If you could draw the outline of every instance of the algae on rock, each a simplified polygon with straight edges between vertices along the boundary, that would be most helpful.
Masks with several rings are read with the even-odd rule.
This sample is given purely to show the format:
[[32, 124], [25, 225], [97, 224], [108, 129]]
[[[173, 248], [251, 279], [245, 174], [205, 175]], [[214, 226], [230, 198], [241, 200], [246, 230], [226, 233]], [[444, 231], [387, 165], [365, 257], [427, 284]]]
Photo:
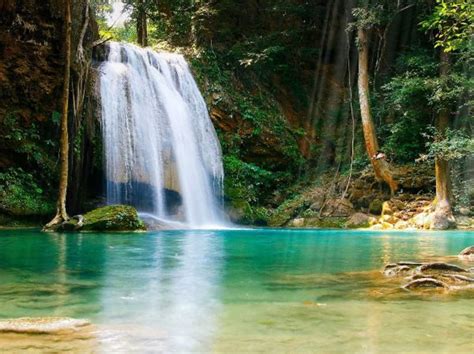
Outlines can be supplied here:
[[137, 211], [134, 207], [125, 205], [112, 205], [99, 208], [91, 211], [82, 216], [74, 217], [60, 227], [64, 230], [87, 231], [144, 231], [146, 228], [143, 222], [139, 217]]

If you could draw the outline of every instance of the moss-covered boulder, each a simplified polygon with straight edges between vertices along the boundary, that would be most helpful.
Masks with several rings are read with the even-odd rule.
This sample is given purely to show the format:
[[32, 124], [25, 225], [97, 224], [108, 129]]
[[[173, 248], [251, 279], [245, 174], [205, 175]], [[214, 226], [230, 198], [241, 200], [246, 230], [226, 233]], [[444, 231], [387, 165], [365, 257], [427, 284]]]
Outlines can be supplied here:
[[347, 221], [345, 224], [346, 229], [347, 228], [366, 228], [370, 226], [370, 216], [364, 213], [363, 213], [357, 212], [359, 213], [354, 213]]
[[72, 231], [138, 231], [147, 230], [143, 222], [139, 217], [137, 211], [134, 207], [125, 205], [112, 205], [99, 208], [91, 211], [81, 216], [81, 215], [72, 218], [61, 226], [63, 230]]
[[370, 203], [369, 208], [370, 213], [376, 215], [380, 215], [382, 211], [383, 205], [383, 201], [382, 201], [378, 199], [375, 199]]

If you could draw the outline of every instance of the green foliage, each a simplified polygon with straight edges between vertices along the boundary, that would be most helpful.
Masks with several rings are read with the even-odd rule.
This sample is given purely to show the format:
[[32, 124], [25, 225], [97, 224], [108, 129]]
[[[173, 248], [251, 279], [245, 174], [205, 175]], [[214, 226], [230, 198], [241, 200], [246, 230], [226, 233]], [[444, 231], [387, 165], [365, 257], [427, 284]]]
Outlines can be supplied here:
[[[27, 124], [23, 124], [15, 112], [12, 112], [7, 114], [0, 124], [0, 140], [12, 151], [17, 154], [24, 156], [26, 161], [30, 165], [35, 166], [40, 175], [44, 180], [49, 181], [54, 180], [56, 169], [56, 162], [52, 157], [53, 152], [58, 150], [58, 146], [57, 141], [51, 137], [54, 133], [55, 129], [40, 129], [40, 125], [34, 122]], [[53, 111], [51, 121], [52, 127], [57, 129], [59, 122], [57, 116], [59, 113]]]
[[451, 171], [452, 191], [454, 199], [456, 202], [454, 206], [456, 211], [459, 212], [461, 208], [468, 208], [474, 206], [474, 176], [472, 168], [470, 163], [469, 158], [457, 159], [455, 163], [451, 164]]
[[371, 7], [357, 7], [352, 10], [352, 14], [354, 18], [354, 22], [350, 23], [348, 26], [348, 30], [350, 31], [358, 29], [370, 29], [376, 27], [382, 23], [382, 19], [384, 15], [384, 9], [383, 5], [378, 5]]
[[275, 209], [271, 216], [268, 223], [272, 226], [282, 226], [286, 225], [291, 218], [295, 217], [306, 210], [310, 205], [303, 195], [298, 194], [286, 200]]
[[427, 153], [426, 136], [428, 127], [431, 123], [433, 115], [448, 107], [457, 107], [459, 112], [464, 108], [459, 98], [468, 97], [468, 93], [473, 85], [472, 78], [465, 75], [463, 71], [454, 67], [447, 77], [442, 79], [439, 76], [439, 65], [435, 60], [432, 54], [419, 48], [403, 53], [398, 59], [395, 66], [395, 74], [387, 83], [383, 85], [381, 95], [376, 97], [379, 104], [374, 106], [374, 113], [381, 120], [388, 116], [392, 118], [380, 130], [384, 143], [382, 148], [394, 161], [403, 163], [412, 162], [421, 155]]
[[264, 195], [269, 192], [274, 184], [275, 176], [269, 171], [263, 169], [254, 164], [243, 162], [235, 156], [224, 156], [224, 167], [226, 175], [225, 184], [225, 195], [232, 200], [243, 200], [249, 203], [255, 204], [259, 202]]
[[425, 147], [423, 133], [425, 133], [426, 125], [430, 122], [433, 110], [427, 102], [432, 93], [430, 83], [437, 74], [437, 64], [427, 51], [417, 50], [404, 53], [398, 58], [396, 65], [396, 73], [382, 88], [380, 99], [383, 104], [375, 107], [374, 112], [381, 118], [388, 116], [393, 117], [392, 121], [384, 125], [380, 131], [384, 142], [383, 149], [391, 158], [400, 163], [413, 162], [420, 154], [425, 152]]
[[[266, 89], [255, 84], [253, 77], [244, 76], [237, 78], [233, 71], [225, 66], [213, 50], [203, 50], [191, 59], [191, 65], [204, 97], [206, 97], [208, 105], [221, 108], [228, 116], [229, 120], [239, 117], [251, 124], [251, 135], [236, 132], [226, 133], [217, 131], [223, 148], [224, 155], [232, 155], [239, 156], [247, 141], [264, 133], [273, 135], [278, 137], [279, 148], [284, 155], [288, 162], [288, 170], [297, 168], [302, 162], [302, 157], [299, 151], [296, 139], [302, 130], [291, 130], [278, 105]], [[272, 166], [264, 165], [266, 169], [273, 170]]]
[[426, 30], [436, 30], [436, 35], [435, 48], [440, 47], [446, 52], [466, 49], [474, 34], [474, 3], [470, 0], [436, 0], [436, 5], [432, 14], [421, 23], [422, 28]]
[[37, 184], [36, 179], [33, 175], [24, 171], [20, 168], [9, 168], [4, 172], [0, 172], [0, 210], [13, 215], [48, 215], [54, 213], [54, 205], [45, 194], [43, 189]]
[[105, 25], [100, 25], [100, 36], [104, 38], [109, 38], [115, 41], [124, 42], [128, 42], [132, 43], [137, 41], [137, 35], [136, 28], [130, 21], [125, 23], [123, 27], [109, 27]]
[[428, 153], [422, 156], [422, 159], [434, 159], [436, 158], [449, 161], [459, 160], [468, 157], [474, 156], [474, 137], [461, 130], [448, 129], [442, 134], [433, 127], [430, 127], [429, 132], [424, 136], [428, 139], [426, 145], [427, 145]]

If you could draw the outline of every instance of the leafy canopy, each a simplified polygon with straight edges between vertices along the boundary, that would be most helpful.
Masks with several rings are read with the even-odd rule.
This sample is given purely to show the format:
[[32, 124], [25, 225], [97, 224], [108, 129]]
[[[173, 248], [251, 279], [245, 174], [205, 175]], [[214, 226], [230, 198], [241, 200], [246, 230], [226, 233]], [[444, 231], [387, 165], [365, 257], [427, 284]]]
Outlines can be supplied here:
[[446, 52], [450, 52], [465, 49], [474, 36], [474, 1], [470, 0], [436, 0], [437, 4], [432, 14], [425, 20], [421, 22], [422, 28], [426, 30], [435, 30], [435, 47], [440, 47]]

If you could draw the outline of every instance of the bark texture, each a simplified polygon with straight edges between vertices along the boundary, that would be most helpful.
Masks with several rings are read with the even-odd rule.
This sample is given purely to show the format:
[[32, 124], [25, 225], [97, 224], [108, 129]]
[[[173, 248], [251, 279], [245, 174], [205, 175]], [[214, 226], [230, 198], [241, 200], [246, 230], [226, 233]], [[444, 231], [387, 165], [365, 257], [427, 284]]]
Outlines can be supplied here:
[[143, 1], [139, 1], [139, 3], [137, 9], [137, 38], [138, 44], [144, 47], [148, 46], [147, 33], [147, 16], [144, 7]]
[[70, 70], [71, 66], [71, 29], [72, 25], [71, 12], [71, 0], [66, 0], [65, 5], [65, 31], [64, 54], [65, 59], [62, 99], [62, 106], [60, 128], [60, 165], [59, 188], [56, 216], [45, 226], [45, 230], [50, 229], [59, 224], [69, 219], [66, 209], [66, 201], [68, 181], [68, 168], [69, 152], [68, 129], [68, 117], [69, 95]]
[[[433, 212], [430, 228], [433, 229], [446, 229], [453, 228], [455, 224], [451, 206], [451, 185], [449, 169], [449, 162], [441, 158], [435, 158], [435, 165], [436, 189], [436, 198], [434, 202], [434, 214]], [[445, 107], [438, 114], [436, 122], [436, 127], [438, 135], [443, 138], [449, 125], [449, 111], [447, 107]], [[443, 79], [449, 74], [449, 54], [441, 50], [440, 59], [440, 78]]]
[[363, 131], [366, 149], [377, 179], [382, 180], [387, 183], [391, 190], [392, 194], [398, 189], [398, 184], [393, 175], [392, 168], [388, 162], [384, 159], [375, 158], [379, 150], [379, 146], [373, 121], [369, 99], [369, 61], [367, 31], [363, 29], [358, 29], [359, 60], [358, 89]]

